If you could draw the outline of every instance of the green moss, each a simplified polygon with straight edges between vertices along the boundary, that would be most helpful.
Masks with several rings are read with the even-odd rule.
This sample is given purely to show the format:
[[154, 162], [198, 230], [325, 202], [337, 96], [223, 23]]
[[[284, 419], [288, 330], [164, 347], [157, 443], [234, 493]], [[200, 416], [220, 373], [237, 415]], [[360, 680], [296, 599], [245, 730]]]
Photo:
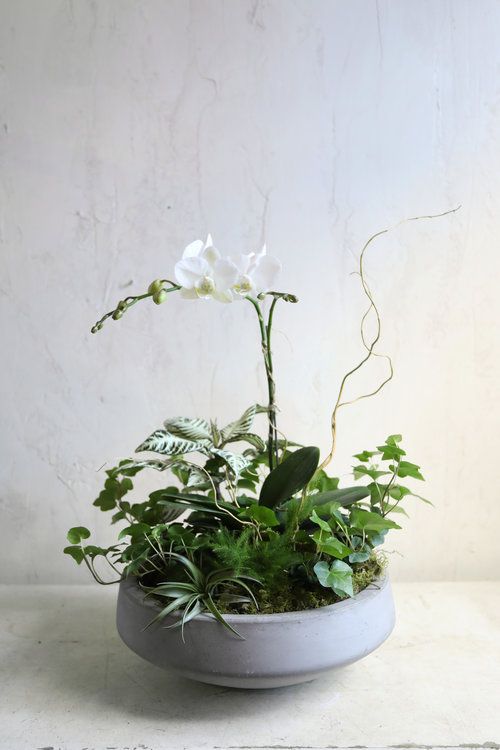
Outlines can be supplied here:
[[[271, 614], [313, 609], [333, 604], [343, 599], [331, 590], [323, 587], [319, 583], [314, 584], [294, 579], [286, 574], [283, 574], [279, 581], [279, 588], [261, 588], [254, 592], [258, 605], [258, 610], [254, 605], [220, 606], [220, 612], [225, 613]], [[373, 553], [371, 558], [364, 563], [356, 565], [353, 577], [353, 586], [355, 593], [358, 593], [369, 585], [382, 574], [386, 566], [385, 557], [380, 553]]]

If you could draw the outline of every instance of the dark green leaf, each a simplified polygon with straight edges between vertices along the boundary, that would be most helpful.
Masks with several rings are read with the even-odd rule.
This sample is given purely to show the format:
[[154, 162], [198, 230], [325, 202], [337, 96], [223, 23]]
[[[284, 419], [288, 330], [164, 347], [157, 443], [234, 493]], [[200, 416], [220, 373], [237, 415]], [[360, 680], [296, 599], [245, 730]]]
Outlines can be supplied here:
[[84, 558], [84, 554], [82, 548], [79, 546], [68, 546], [64, 548], [64, 553], [72, 557], [77, 563], [77, 564], [81, 564]]
[[135, 542], [142, 538], [147, 534], [151, 534], [151, 528], [148, 524], [142, 523], [138, 523], [127, 527], [121, 530], [118, 536], [119, 541], [126, 536], [130, 536], [133, 542]]
[[253, 503], [249, 508], [245, 509], [244, 514], [245, 516], [250, 518], [260, 524], [267, 527], [273, 527], [278, 526], [280, 522], [271, 508]]
[[315, 507], [323, 505], [330, 502], [335, 502], [342, 506], [347, 506], [357, 502], [369, 496], [370, 494], [370, 489], [366, 486], [361, 487], [349, 487], [316, 494], [308, 496], [308, 501], [312, 503]]
[[291, 497], [306, 486], [316, 471], [319, 460], [319, 448], [310, 446], [300, 449], [290, 455], [269, 474], [264, 482], [260, 493], [259, 504], [272, 508]]
[[100, 508], [103, 511], [108, 511], [114, 509], [116, 506], [116, 498], [115, 494], [114, 489], [103, 489], [100, 493], [96, 500], [94, 501], [93, 505]]

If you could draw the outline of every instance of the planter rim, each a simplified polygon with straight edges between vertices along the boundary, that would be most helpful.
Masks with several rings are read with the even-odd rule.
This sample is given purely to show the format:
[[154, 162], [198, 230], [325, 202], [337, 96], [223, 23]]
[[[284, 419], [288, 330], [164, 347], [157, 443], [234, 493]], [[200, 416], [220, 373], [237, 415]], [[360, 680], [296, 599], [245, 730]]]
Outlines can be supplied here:
[[[319, 617], [326, 613], [350, 608], [357, 602], [375, 597], [388, 583], [388, 575], [384, 574], [370, 583], [366, 588], [362, 590], [353, 597], [328, 605], [311, 609], [290, 611], [281, 613], [255, 614], [223, 614], [224, 619], [231, 623], [258, 623], [288, 620], [295, 618], [308, 618]], [[154, 599], [145, 597], [145, 592], [138, 586], [136, 577], [131, 576], [122, 580], [121, 584], [127, 584], [128, 594], [137, 599], [142, 596], [141, 604], [153, 610], [161, 610], [160, 605]], [[210, 622], [214, 620], [214, 616], [206, 611], [196, 616], [193, 620]], [[177, 610], [170, 613], [169, 617], [178, 618], [182, 616], [182, 612]]]

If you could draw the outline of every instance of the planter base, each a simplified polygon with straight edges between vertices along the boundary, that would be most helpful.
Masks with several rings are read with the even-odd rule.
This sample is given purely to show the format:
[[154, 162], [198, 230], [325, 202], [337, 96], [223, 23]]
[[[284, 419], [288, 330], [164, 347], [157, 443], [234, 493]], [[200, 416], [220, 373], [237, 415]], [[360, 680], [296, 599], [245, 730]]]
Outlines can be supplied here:
[[173, 615], [161, 622], [143, 630], [159, 611], [158, 603], [146, 598], [134, 579], [121, 581], [117, 609], [117, 626], [120, 638], [137, 654], [158, 667], [169, 669], [186, 678], [207, 683], [238, 688], [275, 688], [310, 681], [327, 671], [359, 660], [380, 646], [393, 630], [395, 620], [394, 605], [389, 580], [385, 576], [351, 599], [313, 610], [267, 615], [226, 615], [226, 619], [245, 639], [238, 638], [220, 624], [210, 615], [199, 615], [185, 626], [183, 643], [180, 628], [165, 629], [178, 619]]

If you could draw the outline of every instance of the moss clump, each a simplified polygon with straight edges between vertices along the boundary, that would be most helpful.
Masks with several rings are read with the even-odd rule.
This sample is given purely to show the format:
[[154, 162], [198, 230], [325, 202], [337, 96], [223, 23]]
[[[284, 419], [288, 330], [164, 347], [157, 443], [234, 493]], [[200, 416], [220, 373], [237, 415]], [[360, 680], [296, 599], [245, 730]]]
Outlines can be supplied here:
[[[225, 614], [272, 614], [314, 609], [330, 605], [340, 601], [345, 597], [338, 596], [331, 590], [304, 580], [296, 579], [284, 574], [280, 581], [280, 588], [261, 588], [253, 591], [259, 608], [253, 604], [233, 605], [220, 605], [219, 610]], [[383, 573], [386, 566], [386, 559], [381, 553], [373, 554], [367, 562], [356, 565], [353, 575], [353, 587], [355, 594], [359, 593]]]

